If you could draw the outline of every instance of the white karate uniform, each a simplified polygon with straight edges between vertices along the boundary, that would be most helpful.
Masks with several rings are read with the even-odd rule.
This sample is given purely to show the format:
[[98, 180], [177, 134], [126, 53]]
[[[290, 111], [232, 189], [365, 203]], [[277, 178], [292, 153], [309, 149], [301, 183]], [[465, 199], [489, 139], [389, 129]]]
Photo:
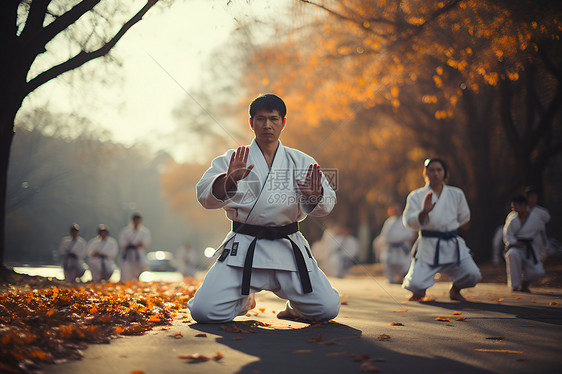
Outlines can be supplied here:
[[391, 216], [386, 219], [379, 235], [382, 247], [381, 261], [384, 265], [385, 271], [389, 282], [393, 283], [400, 279], [400, 283], [408, 271], [410, 265], [411, 259], [410, 255], [412, 244], [416, 236], [416, 232], [405, 226], [401, 216]]
[[[300, 231], [287, 236], [297, 244], [304, 258], [313, 289], [311, 293], [303, 293], [294, 253], [290, 242], [285, 239], [259, 239], [256, 243], [251, 276], [250, 295], [242, 295], [241, 291], [244, 262], [248, 248], [254, 237], [249, 235], [237, 234], [230, 231], [217, 251], [224, 249], [229, 253], [224, 261], [217, 261], [207, 274], [201, 286], [188, 304], [192, 316], [196, 321], [220, 323], [230, 321], [238, 315], [243, 315], [250, 308], [253, 298], [252, 293], [268, 290], [287, 300], [287, 312], [294, 316], [312, 320], [326, 320], [335, 317], [339, 311], [339, 294], [331, 285], [311, 255], [308, 243]], [[304, 220], [307, 215], [324, 216], [331, 211], [336, 201], [335, 193], [322, 174], [323, 195], [315, 206], [300, 201], [300, 192], [295, 180], [304, 181], [309, 165], [317, 163], [313, 158], [297, 150], [285, 147], [280, 142], [270, 169], [255, 139], [249, 147], [248, 165], [255, 164], [251, 173], [237, 184], [237, 192], [230, 198], [219, 200], [212, 194], [212, 185], [218, 177], [226, 173], [233, 149], [214, 159], [197, 185], [197, 196], [200, 203], [207, 209], [223, 208], [231, 221], [261, 226], [282, 226]]]
[[76, 278], [80, 278], [84, 274], [85, 270], [83, 259], [86, 252], [86, 242], [83, 238], [79, 236], [75, 239], [70, 236], [65, 236], [62, 240], [59, 249], [59, 254], [62, 259], [62, 265], [64, 272], [65, 281], [69, 281], [73, 282]]
[[[550, 221], [551, 217], [549, 211], [545, 208], [539, 205], [535, 205], [529, 209], [529, 212], [533, 211], [535, 217], [538, 221], [542, 222], [542, 227], [539, 231], [539, 240], [536, 241], [535, 247], [542, 261], [546, 260], [549, 256], [555, 253], [557, 249], [551, 245], [551, 241], [546, 234], [546, 224]], [[506, 219], [506, 220], [511, 219], [515, 216], [517, 216], [517, 212], [511, 211]]]
[[354, 260], [359, 250], [359, 244], [357, 239], [351, 235], [344, 236], [342, 235], [335, 235], [328, 239], [332, 242], [329, 247], [330, 251], [328, 254], [328, 265], [329, 271], [328, 275], [340, 278], [344, 278], [349, 272], [354, 262]]
[[[505, 255], [507, 272], [508, 284], [514, 289], [520, 287], [523, 281], [532, 281], [541, 278], [545, 274], [543, 266], [541, 262], [539, 248], [541, 248], [541, 232], [544, 228], [544, 220], [539, 211], [535, 209], [531, 209], [523, 223], [520, 219], [519, 215], [510, 213], [507, 217], [503, 233], [504, 240], [507, 250]], [[533, 253], [528, 253], [527, 247], [519, 248], [513, 246], [520, 240], [532, 240], [531, 246]]]
[[90, 269], [92, 276], [92, 282], [99, 282], [103, 280], [109, 280], [114, 271], [114, 264], [113, 260], [116, 256], [118, 252], [118, 246], [117, 241], [108, 235], [103, 241], [99, 235], [88, 242], [88, 252]]
[[[463, 191], [459, 188], [443, 184], [440, 196], [426, 184], [426, 186], [412, 191], [407, 198], [407, 203], [403, 216], [403, 221], [406, 226], [414, 230], [420, 230], [418, 237], [413, 248], [413, 257], [409, 270], [404, 279], [403, 287], [413, 292], [420, 292], [434, 285], [434, 277], [436, 273], [447, 273], [455, 286], [461, 289], [475, 286], [481, 279], [480, 271], [472, 258], [471, 253], [462, 237], [458, 236], [454, 239], [448, 240], [429, 237], [422, 237], [421, 230], [426, 230], [448, 232], [455, 230], [470, 220], [470, 211]], [[429, 191], [433, 192], [432, 202], [436, 203], [433, 209], [429, 212], [427, 221], [422, 224], [417, 217], [423, 209], [423, 201]], [[435, 265], [437, 241], [439, 241], [438, 263]]]
[[[145, 249], [151, 244], [151, 238], [150, 231], [140, 223], [136, 230], [131, 222], [130, 224], [121, 231], [119, 238], [119, 243], [121, 247], [122, 254], [121, 263], [121, 270], [120, 281], [126, 281], [137, 280], [142, 272], [148, 269], [148, 263], [146, 257]], [[125, 249], [130, 245], [134, 245], [137, 249], [129, 250]]]

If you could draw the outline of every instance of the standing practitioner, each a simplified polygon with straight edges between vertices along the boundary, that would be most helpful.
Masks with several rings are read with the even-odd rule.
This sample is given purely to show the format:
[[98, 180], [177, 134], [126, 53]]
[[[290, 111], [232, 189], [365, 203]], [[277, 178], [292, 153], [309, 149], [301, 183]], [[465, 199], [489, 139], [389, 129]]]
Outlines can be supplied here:
[[88, 255], [90, 258], [89, 262], [92, 275], [92, 281], [95, 282], [108, 281], [113, 273], [114, 271], [114, 264], [113, 259], [117, 256], [118, 250], [118, 245], [116, 240], [109, 236], [109, 228], [104, 224], [100, 224], [98, 228], [98, 235], [88, 243]]
[[59, 247], [59, 254], [62, 258], [62, 265], [64, 272], [64, 280], [70, 282], [74, 282], [78, 279], [81, 278], [85, 271], [85, 268], [83, 260], [86, 250], [86, 241], [81, 237], [79, 235], [80, 226], [74, 222], [70, 228], [70, 235], [63, 238]]
[[145, 250], [151, 243], [150, 231], [142, 223], [142, 216], [140, 212], [135, 212], [132, 217], [129, 225], [123, 229], [118, 240], [122, 250], [121, 273], [120, 280], [125, 281], [138, 280], [141, 273], [147, 269], [148, 265], [146, 257]]
[[504, 242], [506, 246], [506, 253], [505, 255], [508, 285], [512, 286], [512, 291], [530, 292], [529, 287], [531, 282], [544, 276], [545, 272], [542, 264], [540, 258], [539, 248], [541, 248], [542, 233], [544, 229], [544, 221], [539, 210], [530, 208], [524, 195], [517, 195], [511, 199], [511, 207], [514, 214], [510, 213], [507, 217], [503, 232]]
[[332, 286], [311, 255], [309, 244], [299, 230], [298, 223], [308, 216], [326, 216], [335, 204], [335, 194], [314, 159], [301, 151], [283, 146], [279, 140], [280, 135], [286, 124], [286, 106], [280, 98], [270, 93], [258, 97], [251, 103], [249, 124], [256, 137], [249, 146], [230, 150], [214, 160], [197, 185], [198, 200], [207, 209], [223, 208], [232, 223], [232, 228], [217, 251], [222, 254], [207, 274], [201, 286], [188, 304], [192, 317], [199, 323], [225, 323], [255, 307], [254, 293], [267, 289], [287, 301], [286, 309], [278, 313], [278, 318], [318, 321], [328, 320], [338, 315], [340, 304], [339, 294]]
[[410, 255], [412, 244], [416, 236], [415, 232], [404, 225], [401, 215], [402, 211], [401, 206], [397, 204], [393, 204], [388, 208], [387, 212], [389, 216], [385, 221], [379, 235], [382, 247], [381, 261], [384, 266], [386, 275], [390, 283], [396, 283], [401, 284], [409, 268], [411, 260]]
[[424, 176], [426, 180], [426, 185], [411, 192], [407, 199], [407, 203], [403, 216], [404, 224], [412, 229], [419, 231], [418, 238], [414, 244], [413, 253], [411, 264], [402, 286], [413, 293], [409, 301], [420, 301], [425, 296], [426, 290], [434, 284], [434, 277], [436, 273], [447, 273], [453, 282], [449, 294], [451, 300], [465, 300], [460, 292], [461, 289], [475, 286], [481, 279], [480, 271], [473, 260], [469, 249], [462, 238], [458, 236], [456, 230], [470, 220], [470, 211], [463, 191], [459, 188], [446, 185], [444, 181], [447, 176], [447, 167], [441, 159], [427, 159], [424, 163]]

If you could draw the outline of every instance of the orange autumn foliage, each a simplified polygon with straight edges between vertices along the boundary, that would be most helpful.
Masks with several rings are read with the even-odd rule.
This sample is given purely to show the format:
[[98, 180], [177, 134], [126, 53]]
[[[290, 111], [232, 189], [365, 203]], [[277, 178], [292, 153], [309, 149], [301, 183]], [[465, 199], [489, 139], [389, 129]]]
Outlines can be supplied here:
[[71, 288], [55, 287], [44, 289], [14, 290], [0, 296], [0, 326], [0, 362], [14, 372], [19, 372], [28, 365], [35, 365], [43, 362], [52, 363], [81, 357], [80, 350], [85, 348], [87, 343], [98, 343], [107, 342], [118, 335], [138, 335], [159, 325], [169, 325], [172, 318], [187, 302], [195, 294], [198, 284], [187, 284], [153, 283], [126, 283], [91, 284]]

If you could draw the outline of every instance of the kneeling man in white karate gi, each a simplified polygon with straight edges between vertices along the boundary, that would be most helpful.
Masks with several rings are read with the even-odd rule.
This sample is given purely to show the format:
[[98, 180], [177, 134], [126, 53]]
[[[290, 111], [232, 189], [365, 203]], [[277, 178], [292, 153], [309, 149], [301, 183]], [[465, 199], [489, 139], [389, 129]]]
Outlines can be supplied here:
[[188, 304], [193, 319], [201, 323], [222, 323], [230, 321], [239, 315], [244, 315], [255, 306], [254, 294], [262, 290], [269, 290], [287, 301], [285, 310], [277, 314], [278, 318], [322, 321], [334, 318], [339, 312], [340, 300], [338, 291], [332, 287], [312, 256], [309, 244], [299, 230], [298, 223], [308, 216], [326, 216], [333, 208], [336, 201], [335, 193], [313, 158], [302, 152], [282, 145], [278, 138], [286, 123], [286, 107], [282, 99], [270, 93], [257, 97], [251, 104], [249, 110], [249, 125], [256, 135], [250, 146], [230, 150], [214, 160], [197, 185], [198, 200], [207, 209], [223, 208], [232, 223], [232, 229], [218, 249], [219, 257], [207, 274], [201, 286]]
[[481, 273], [472, 258], [471, 253], [464, 240], [458, 236], [456, 230], [470, 220], [470, 211], [463, 191], [459, 188], [446, 185], [444, 181], [447, 176], [447, 166], [441, 159], [434, 158], [425, 160], [424, 176], [427, 184], [423, 187], [412, 191], [407, 198], [407, 203], [403, 216], [404, 224], [412, 229], [419, 231], [418, 238], [414, 244], [411, 264], [403, 282], [403, 287], [413, 292], [410, 301], [421, 301], [425, 295], [426, 289], [434, 285], [434, 276], [438, 273], [447, 273], [453, 283], [448, 295], [453, 300], [465, 300], [459, 290], [475, 286], [481, 280]]

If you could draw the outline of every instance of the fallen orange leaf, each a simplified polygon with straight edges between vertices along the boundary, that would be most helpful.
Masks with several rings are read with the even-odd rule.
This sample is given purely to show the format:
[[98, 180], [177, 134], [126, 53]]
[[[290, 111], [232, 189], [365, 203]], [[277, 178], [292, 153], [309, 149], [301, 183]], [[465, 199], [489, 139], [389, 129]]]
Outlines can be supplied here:
[[297, 354], [307, 354], [312, 352], [312, 350], [306, 349], [302, 349], [300, 350], [296, 350], [292, 353]]
[[390, 324], [392, 325], [390, 326], [404, 326], [404, 324], [399, 322], [395, 322]]
[[553, 301], [548, 305], [553, 306], [558, 305], [558, 303], [554, 301]]
[[213, 358], [214, 361], [218, 361], [222, 359], [223, 358], [224, 358], [223, 354], [219, 352], [217, 352]]
[[207, 334], [203, 333], [199, 333], [201, 334], [196, 334], [195, 337], [207, 337]]
[[458, 321], [465, 321], [469, 318], [467, 317], [466, 317], [462, 316], [464, 317], [459, 317], [454, 320]]
[[199, 354], [195, 353], [197, 354], [185, 355], [179, 356], [178, 358], [185, 360], [191, 363], [202, 362], [209, 361], [210, 359], [209, 357]]
[[523, 354], [523, 351], [506, 350], [500, 349], [475, 349], [475, 351], [485, 352], [489, 352], [506, 353]]
[[459, 311], [455, 311], [451, 314], [456, 315], [460, 315], [463, 313]]
[[308, 338], [308, 342], [316, 343], [317, 342], [321, 342], [323, 339], [322, 333], [318, 334], [316, 337], [309, 339]]
[[387, 340], [391, 339], [391, 336], [390, 336], [386, 334], [381, 334], [383, 335], [380, 335], [377, 339], [381, 341], [383, 340]]
[[183, 337], [183, 334], [181, 332], [177, 332], [177, 333], [169, 335], [171, 337], [178, 339]]
[[259, 308], [259, 311], [263, 313], [264, 311], [265, 313], [265, 308], [261, 307], [263, 308]]
[[341, 301], [340, 304], [343, 305], [348, 305], [348, 302], [346, 301]]
[[378, 372], [381, 370], [368, 362], [364, 362], [361, 366], [360, 370], [363, 372]]
[[449, 322], [451, 320], [448, 318], [439, 317], [435, 318], [435, 321]]

